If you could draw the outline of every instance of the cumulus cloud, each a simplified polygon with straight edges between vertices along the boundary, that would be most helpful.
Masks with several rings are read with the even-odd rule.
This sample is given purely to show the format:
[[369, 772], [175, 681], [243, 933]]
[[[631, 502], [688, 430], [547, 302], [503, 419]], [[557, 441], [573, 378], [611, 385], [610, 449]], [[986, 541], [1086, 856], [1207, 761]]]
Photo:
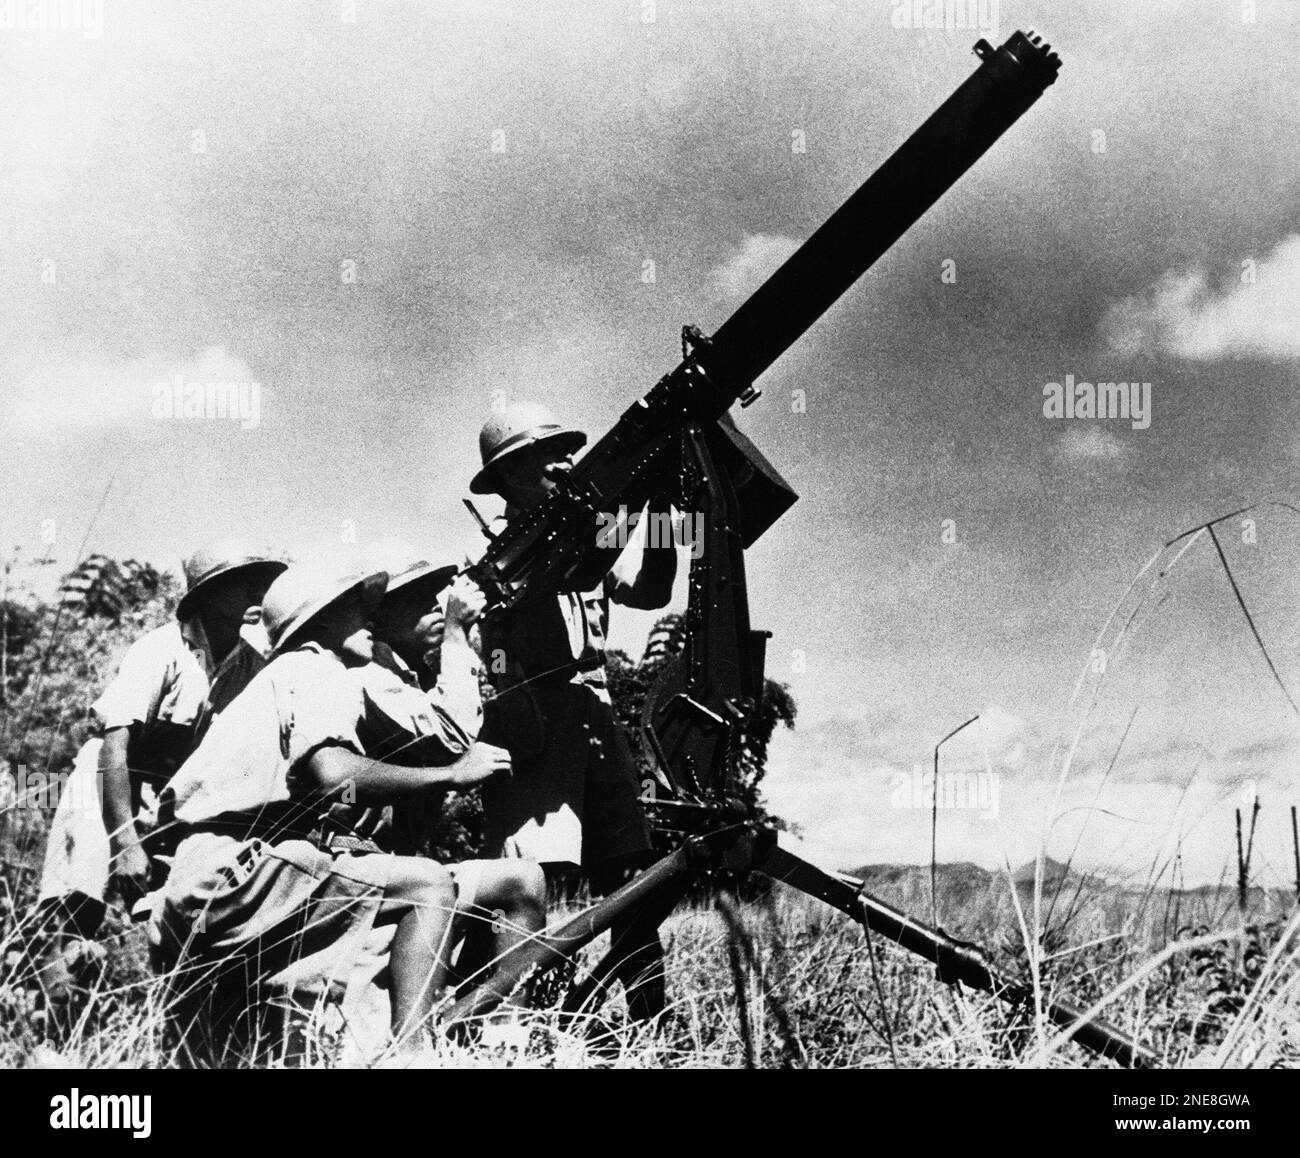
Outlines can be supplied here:
[[796, 251], [800, 244], [797, 240], [783, 235], [754, 234], [749, 236], [736, 250], [716, 267], [712, 273], [712, 282], [716, 296], [728, 302], [739, 302], [751, 295], [776, 269]]
[[105, 361], [64, 356], [19, 355], [10, 360], [6, 368], [10, 384], [4, 397], [3, 414], [6, 427], [26, 433], [43, 433], [63, 429], [108, 428], [151, 423], [156, 386], [174, 383], [178, 375], [186, 383], [251, 383], [254, 376], [245, 362], [222, 347], [208, 347], [186, 358], [153, 357], [131, 360]]
[[[1054, 776], [1041, 775], [1032, 754], [1023, 775], [1001, 777], [996, 816], [976, 808], [940, 808], [938, 815], [938, 859], [942, 862], [970, 861], [994, 871], [1031, 860], [1041, 849], [1060, 860], [1071, 858], [1075, 868], [1119, 880], [1144, 880], [1154, 862], [1166, 874], [1177, 851], [1186, 884], [1211, 883], [1219, 879], [1230, 845], [1233, 810], [1243, 802], [1238, 787], [1198, 776], [1190, 785], [1160, 779], [1104, 777], [1101, 769], [1070, 778], [1059, 793]], [[910, 770], [881, 766], [855, 749], [842, 752], [837, 761], [818, 744], [806, 745], [797, 731], [774, 736], [764, 791], [772, 811], [800, 827], [799, 840], [782, 838], [782, 844], [828, 867], [842, 869], [877, 863], [925, 864], [930, 854], [931, 812], [929, 807], [899, 806], [897, 776]], [[1289, 857], [1290, 827], [1261, 825], [1256, 839], [1263, 876], [1272, 884], [1283, 884]], [[991, 739], [1016, 744], [1015, 716], [989, 708]], [[1268, 778], [1266, 791], [1284, 800], [1294, 794], [1294, 773], [1287, 780]], [[965, 759], [944, 747], [945, 771], [963, 768]]]
[[1025, 766], [1027, 759], [1027, 742], [1029, 735], [1025, 719], [993, 703], [982, 712], [978, 723], [972, 726], [976, 739], [980, 742], [992, 765], [996, 768], [1008, 770], [1017, 770]]
[[1098, 426], [1071, 426], [1059, 439], [1058, 453], [1067, 463], [1077, 465], [1095, 461], [1117, 460], [1124, 452], [1123, 443], [1113, 434]]
[[1111, 350], [1125, 356], [1162, 353], [1191, 360], [1208, 361], [1230, 356], [1249, 355], [1288, 360], [1300, 358], [1300, 234], [1293, 234], [1284, 239], [1263, 261], [1244, 259], [1234, 280], [1226, 280], [1218, 291], [1211, 286], [1208, 272], [1202, 268], [1167, 273], [1147, 291], [1114, 304], [1103, 318], [1103, 334]]

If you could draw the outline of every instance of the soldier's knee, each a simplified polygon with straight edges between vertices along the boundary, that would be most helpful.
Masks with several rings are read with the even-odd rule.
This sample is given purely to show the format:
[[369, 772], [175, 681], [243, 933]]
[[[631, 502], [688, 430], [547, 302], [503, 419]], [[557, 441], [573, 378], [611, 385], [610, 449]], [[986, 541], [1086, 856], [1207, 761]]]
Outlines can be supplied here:
[[444, 869], [440, 875], [433, 876], [420, 888], [419, 903], [424, 908], [450, 913], [454, 911], [457, 903], [457, 890], [453, 879]]
[[454, 880], [446, 868], [435, 862], [418, 858], [403, 858], [402, 870], [389, 884], [388, 895], [395, 900], [407, 901], [421, 908], [433, 908], [451, 911], [456, 904], [456, 888]]
[[496, 902], [505, 909], [516, 912], [523, 910], [543, 911], [545, 907], [547, 887], [545, 874], [540, 865], [530, 861], [504, 862], [508, 867], [500, 875], [495, 893]]
[[519, 896], [521, 901], [544, 909], [547, 895], [547, 880], [541, 865], [534, 862], [523, 862], [518, 871], [518, 880]]

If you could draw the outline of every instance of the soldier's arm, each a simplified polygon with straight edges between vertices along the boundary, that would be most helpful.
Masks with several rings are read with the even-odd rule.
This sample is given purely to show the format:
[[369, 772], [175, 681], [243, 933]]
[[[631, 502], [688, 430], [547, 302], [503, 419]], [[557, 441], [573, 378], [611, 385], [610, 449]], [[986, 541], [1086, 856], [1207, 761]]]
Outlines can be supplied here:
[[[93, 710], [103, 729], [99, 768], [101, 783], [101, 810], [113, 855], [109, 871], [120, 887], [122, 879], [133, 880], [137, 887], [147, 874], [148, 862], [135, 830], [129, 765], [133, 737], [154, 717], [175, 680], [175, 640], [161, 628], [133, 642], [123, 657], [115, 677], [93, 705]], [[129, 904], [130, 886], [119, 889]]]
[[113, 858], [111, 869], [113, 875], [137, 879], [143, 878], [147, 873], [147, 859], [138, 839], [133, 818], [129, 769], [130, 727], [115, 727], [107, 730], [103, 737], [98, 766], [101, 778], [102, 812]]
[[481, 661], [470, 637], [485, 605], [483, 594], [467, 577], [461, 576], [453, 583], [449, 593], [445, 627], [440, 656], [440, 671], [433, 701], [465, 739], [465, 747], [476, 738], [482, 725], [482, 700], [480, 684]]
[[308, 768], [315, 782], [327, 792], [354, 785], [360, 799], [402, 797], [428, 790], [462, 788], [477, 784], [493, 776], [510, 772], [510, 759], [506, 750], [485, 744], [476, 744], [460, 759], [449, 765], [410, 767], [372, 759], [340, 746], [321, 747], [310, 757]]
[[671, 598], [677, 570], [677, 551], [671, 540], [664, 544], [662, 536], [657, 536], [660, 545], [651, 548], [646, 545], [648, 525], [651, 519], [671, 514], [671, 508], [667, 503], [656, 502], [649, 504], [645, 514], [634, 531], [631, 539], [611, 570], [607, 579], [606, 590], [612, 602], [635, 609], [652, 610], [666, 606]]
[[480, 659], [468, 639], [482, 605], [482, 593], [466, 579], [458, 579], [451, 590], [440, 651], [438, 683], [427, 693], [395, 677], [380, 665], [370, 665], [361, 674], [366, 707], [362, 738], [365, 751], [380, 759], [390, 759], [405, 765], [449, 765], [470, 751], [482, 725], [482, 698], [479, 680]]

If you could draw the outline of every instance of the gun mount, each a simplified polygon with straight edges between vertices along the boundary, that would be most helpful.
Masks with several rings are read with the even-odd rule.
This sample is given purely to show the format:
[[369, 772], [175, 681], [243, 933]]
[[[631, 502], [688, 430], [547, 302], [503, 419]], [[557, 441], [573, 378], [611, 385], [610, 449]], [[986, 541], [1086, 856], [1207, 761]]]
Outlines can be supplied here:
[[[666, 503], [702, 515], [703, 551], [692, 561], [684, 653], [665, 670], [647, 697], [642, 724], [664, 791], [649, 806], [657, 827], [677, 840], [677, 849], [604, 902], [506, 955], [492, 979], [463, 997], [452, 1010], [453, 1022], [485, 1013], [531, 970], [549, 968], [603, 932], [629, 908], [666, 917], [691, 881], [711, 866], [758, 871], [814, 895], [939, 967], [940, 977], [1024, 1001], [1027, 987], [996, 972], [976, 949], [909, 918], [863, 892], [862, 882], [825, 873], [777, 846], [775, 832], [754, 816], [736, 789], [737, 745], [763, 691], [765, 633], [750, 628], [743, 553], [797, 500], [793, 490], [731, 422], [728, 412], [737, 401], [746, 407], [758, 396], [753, 384], [928, 208], [934, 204], [1055, 81], [1061, 61], [1038, 37], [1016, 32], [997, 50], [979, 41], [980, 67], [709, 339], [692, 326], [683, 330], [683, 361], [626, 411], [539, 506], [514, 516], [469, 572], [489, 595], [489, 614], [499, 614], [528, 597], [593, 588], [612, 567], [620, 548], [603, 546], [596, 532], [616, 511]], [[1083, 1044], [1127, 1065], [1151, 1064], [1153, 1057], [1127, 1036], [1063, 1003], [1045, 1002], [1044, 1013]], [[582, 989], [589, 994], [610, 972], [619, 947], [614, 945]]]

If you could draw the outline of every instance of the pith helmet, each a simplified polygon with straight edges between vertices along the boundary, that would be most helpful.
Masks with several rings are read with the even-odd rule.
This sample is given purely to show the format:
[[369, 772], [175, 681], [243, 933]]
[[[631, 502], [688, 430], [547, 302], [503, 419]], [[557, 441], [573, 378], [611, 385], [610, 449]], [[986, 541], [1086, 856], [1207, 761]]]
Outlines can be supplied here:
[[421, 560], [402, 570], [391, 574], [381, 603], [398, 592], [411, 589], [418, 585], [427, 598], [433, 600], [449, 584], [459, 569], [455, 564], [445, 565], [437, 565]]
[[272, 583], [263, 600], [262, 611], [263, 622], [271, 643], [271, 655], [276, 655], [286, 650], [305, 628], [323, 612], [354, 592], [360, 595], [364, 612], [369, 612], [383, 596], [388, 578], [386, 571], [362, 576], [332, 577], [314, 568], [303, 566], [293, 566], [288, 568]]
[[506, 457], [522, 449], [550, 440], [562, 441], [563, 453], [573, 453], [587, 443], [586, 433], [562, 427], [547, 407], [537, 403], [517, 403], [494, 415], [483, 425], [479, 438], [482, 467], [470, 483], [471, 492], [477, 494], [491, 494], [496, 490], [495, 470]]
[[400, 591], [418, 588], [422, 597], [427, 597], [430, 604], [449, 583], [459, 568], [454, 564], [435, 565], [417, 557], [413, 546], [399, 538], [375, 540], [360, 553], [360, 573], [385, 571], [389, 577], [383, 601]]
[[254, 570], [262, 572], [268, 584], [287, 568], [286, 563], [249, 548], [245, 543], [222, 542], [199, 549], [183, 563], [187, 590], [178, 603], [176, 611], [178, 618], [186, 618], [194, 612], [197, 603], [211, 588], [213, 581], [239, 570]]

